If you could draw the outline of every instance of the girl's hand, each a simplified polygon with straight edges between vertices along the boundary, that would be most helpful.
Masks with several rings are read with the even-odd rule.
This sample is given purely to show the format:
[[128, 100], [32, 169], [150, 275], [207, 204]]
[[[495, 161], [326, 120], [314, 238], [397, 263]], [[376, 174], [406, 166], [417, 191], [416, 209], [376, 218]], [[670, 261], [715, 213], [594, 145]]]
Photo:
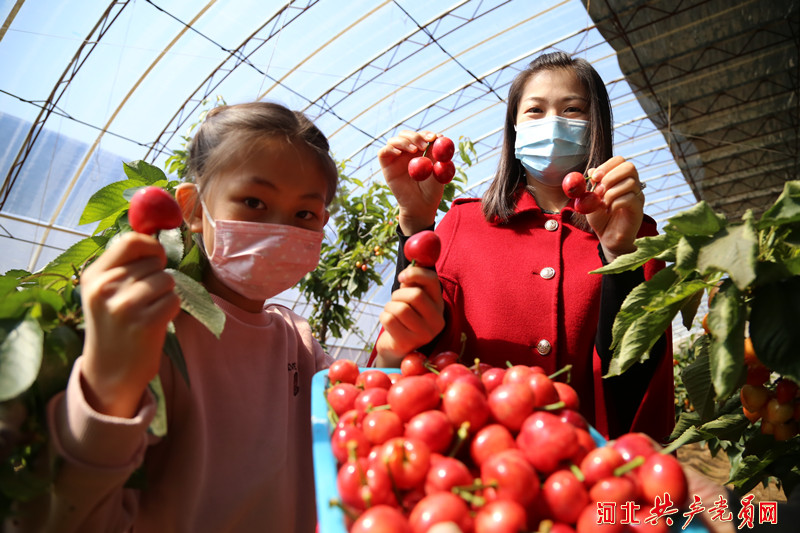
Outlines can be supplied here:
[[436, 272], [430, 269], [417, 266], [409, 266], [399, 274], [400, 288], [393, 292], [391, 300], [386, 304], [379, 317], [384, 330], [376, 342], [377, 354], [376, 364], [380, 367], [399, 367], [402, 358], [407, 354], [434, 339], [444, 327], [444, 305], [441, 286]]
[[407, 167], [410, 160], [415, 157], [421, 156], [430, 143], [436, 139], [437, 135], [429, 131], [414, 132], [404, 130], [394, 137], [390, 138], [386, 146], [379, 150], [378, 157], [387, 184], [398, 201], [399, 209], [399, 225], [404, 234], [409, 236], [434, 224], [438, 208], [445, 186], [432, 177], [420, 182], [416, 181], [409, 176]]
[[587, 219], [598, 236], [607, 261], [611, 263], [617, 256], [636, 251], [634, 241], [642, 223], [643, 217], [644, 196], [636, 168], [632, 163], [616, 155], [595, 169], [589, 169], [588, 174], [596, 185], [596, 192], [602, 197], [605, 207], [587, 215]]
[[160, 243], [154, 237], [132, 232], [122, 235], [120, 239], [85, 270], [81, 277], [81, 292], [86, 320], [83, 373], [86, 399], [99, 413], [129, 418], [136, 413], [147, 384], [158, 374], [167, 325], [179, 313], [180, 301], [174, 290], [174, 279], [164, 271], [166, 256]]

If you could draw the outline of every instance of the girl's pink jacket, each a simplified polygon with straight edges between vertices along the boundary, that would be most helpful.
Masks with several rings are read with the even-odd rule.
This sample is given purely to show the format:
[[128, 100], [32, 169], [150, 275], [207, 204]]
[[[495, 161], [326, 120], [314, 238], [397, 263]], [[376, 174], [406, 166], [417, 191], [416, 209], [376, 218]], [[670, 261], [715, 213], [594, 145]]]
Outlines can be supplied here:
[[[86, 403], [81, 384], [81, 359], [76, 362], [67, 390], [49, 404], [49, 421], [56, 453], [62, 460], [54, 493], [39, 515], [47, 524], [31, 526], [30, 530], [61, 532], [252, 532], [256, 531], [313, 532], [316, 524], [310, 414], [311, 378], [315, 372], [327, 367], [331, 361], [313, 337], [306, 321], [283, 306], [267, 305], [261, 314], [248, 313], [212, 295], [226, 315], [225, 327], [220, 340], [185, 312], [176, 319], [176, 327], [190, 376], [190, 389], [166, 356], [163, 360], [160, 375], [165, 393], [168, 418], [167, 435], [158, 439], [147, 432], [157, 407], [152, 394], [144, 396], [138, 414], [130, 420], [100, 415]], [[125, 488], [126, 480], [142, 465], [146, 476], [146, 489]]]

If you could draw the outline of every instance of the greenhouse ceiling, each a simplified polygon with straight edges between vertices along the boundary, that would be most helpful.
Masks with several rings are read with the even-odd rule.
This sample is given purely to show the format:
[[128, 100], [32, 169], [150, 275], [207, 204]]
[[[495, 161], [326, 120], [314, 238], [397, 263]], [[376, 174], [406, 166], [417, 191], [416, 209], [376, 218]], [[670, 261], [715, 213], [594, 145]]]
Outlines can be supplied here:
[[[479, 162], [470, 168], [466, 196], [480, 196], [497, 165], [506, 92], [513, 77], [542, 51], [562, 50], [589, 60], [607, 83], [615, 119], [615, 152], [635, 162], [647, 189], [646, 211], [662, 225], [669, 217], [703, 200], [737, 221], [747, 209], [763, 210], [798, 173], [800, 6], [799, 0], [652, 0], [567, 0], [548, 2], [525, 0], [342, 1], [336, 0], [272, 1], [84, 0], [79, 4], [50, 0], [4, 0], [0, 5], [0, 130], [3, 141], [0, 169], [0, 273], [14, 268], [35, 271], [94, 229], [77, 223], [92, 192], [122, 177], [122, 162], [143, 159], [162, 167], [203, 111], [220, 99], [228, 103], [256, 100], [276, 101], [305, 112], [329, 137], [335, 158], [346, 163], [346, 173], [361, 180], [382, 179], [375, 153], [400, 129], [428, 129], [474, 142]], [[377, 332], [377, 315], [390, 294], [386, 283], [357, 305], [358, 331], [335, 343], [334, 355], [357, 357]], [[278, 298], [302, 314], [308, 310], [291, 290]], [[393, 276], [393, 265], [383, 264], [384, 280]]]

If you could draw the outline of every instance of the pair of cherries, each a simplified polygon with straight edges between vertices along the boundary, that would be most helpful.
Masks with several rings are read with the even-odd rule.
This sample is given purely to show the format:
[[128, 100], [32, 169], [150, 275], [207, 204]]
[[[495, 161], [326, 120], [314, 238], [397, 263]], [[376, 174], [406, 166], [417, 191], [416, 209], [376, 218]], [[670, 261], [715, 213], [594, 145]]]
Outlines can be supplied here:
[[429, 147], [431, 156], [433, 160], [427, 157], [428, 149], [426, 149], [421, 156], [413, 158], [409, 161], [408, 168], [409, 177], [417, 181], [423, 181], [429, 178], [432, 173], [436, 180], [443, 184], [449, 183], [453, 178], [455, 174], [455, 166], [452, 160], [455, 152], [455, 146], [452, 140], [443, 136], [437, 138]]

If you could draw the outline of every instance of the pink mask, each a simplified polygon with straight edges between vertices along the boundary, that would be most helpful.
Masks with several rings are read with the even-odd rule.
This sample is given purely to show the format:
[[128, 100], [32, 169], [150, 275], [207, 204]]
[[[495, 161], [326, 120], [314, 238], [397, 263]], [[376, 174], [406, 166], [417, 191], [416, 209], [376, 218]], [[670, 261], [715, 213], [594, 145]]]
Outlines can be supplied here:
[[308, 273], [314, 270], [319, 262], [321, 245], [325, 233], [288, 225], [227, 220], [213, 220], [203, 202], [204, 211], [214, 230], [214, 250], [209, 259], [213, 271], [221, 282], [239, 295], [252, 300], [266, 300], [292, 287]]

